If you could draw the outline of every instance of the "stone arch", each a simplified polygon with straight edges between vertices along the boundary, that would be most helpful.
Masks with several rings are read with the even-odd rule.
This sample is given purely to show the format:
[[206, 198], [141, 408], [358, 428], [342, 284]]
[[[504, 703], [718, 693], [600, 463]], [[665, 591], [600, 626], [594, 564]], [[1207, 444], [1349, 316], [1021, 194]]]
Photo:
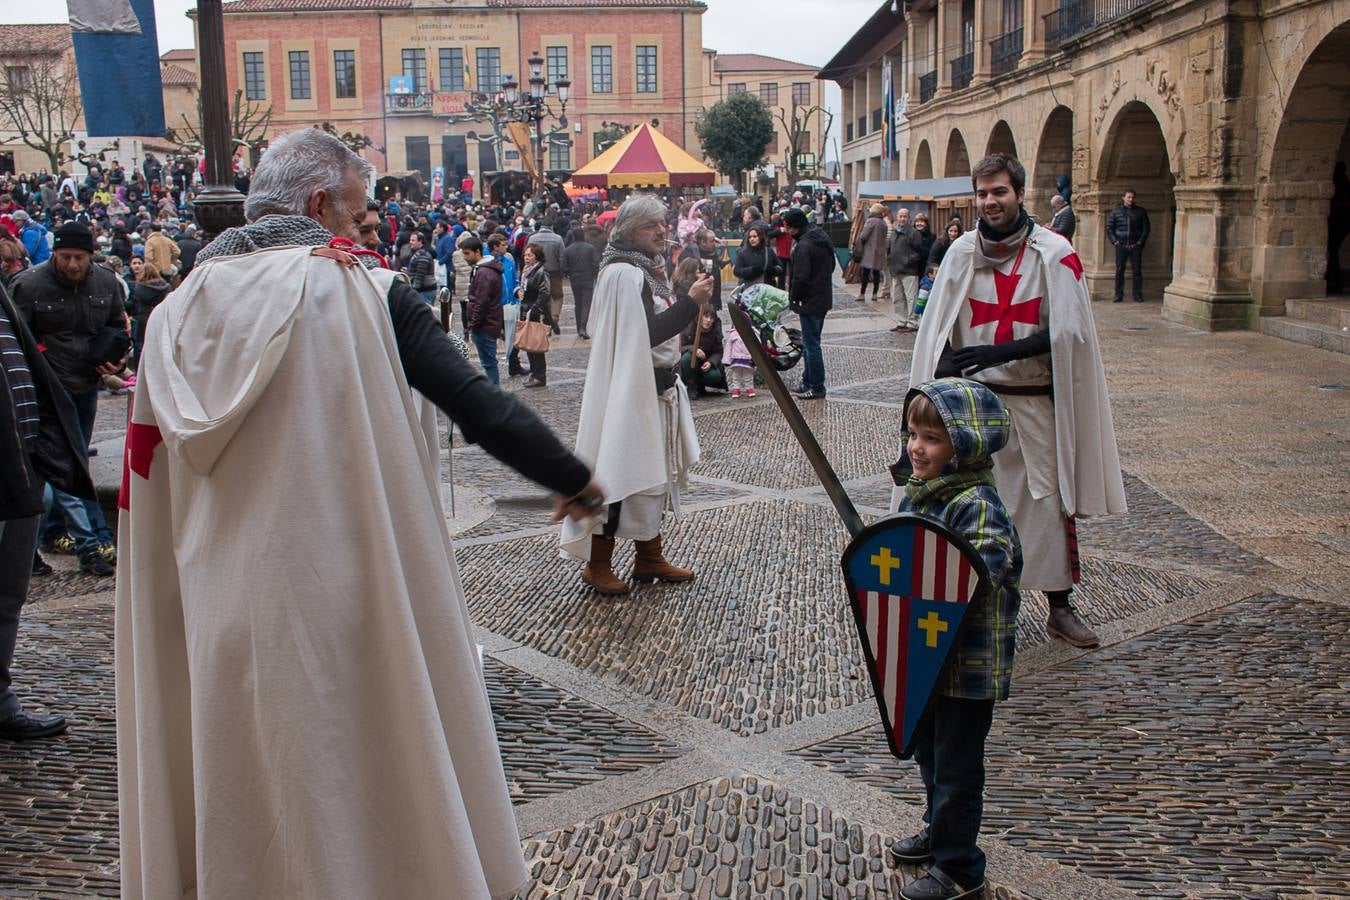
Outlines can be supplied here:
[[986, 155], [1001, 153], [1017, 158], [1017, 146], [1010, 127], [1005, 120], [999, 120], [994, 126], [989, 137], [986, 148]]
[[965, 140], [959, 129], [953, 128], [948, 138], [943, 177], [954, 177], [969, 176], [971, 172], [971, 164]]
[[934, 177], [931, 147], [926, 139], [920, 142], [915, 158], [914, 168], [912, 177], [916, 179], [930, 179]]
[[1260, 313], [1281, 314], [1286, 300], [1324, 296], [1330, 271], [1328, 213], [1333, 171], [1338, 162], [1350, 162], [1350, 70], [1344, 61], [1350, 57], [1350, 22], [1345, 22], [1328, 33], [1311, 51], [1290, 88], [1271, 150], [1258, 179], [1251, 291]]
[[1049, 201], [1058, 190], [1057, 179], [1061, 176], [1072, 178], [1073, 132], [1073, 112], [1069, 107], [1061, 105], [1055, 107], [1046, 119], [1037, 144], [1035, 158], [1029, 174], [1027, 203], [1034, 213], [1045, 216], [1042, 221], [1049, 221]]
[[[1137, 204], [1147, 210], [1150, 221], [1150, 234], [1143, 251], [1144, 297], [1156, 302], [1172, 279], [1176, 209], [1173, 164], [1162, 124], [1148, 104], [1131, 100], [1122, 106], [1112, 121], [1103, 144], [1102, 162], [1098, 172], [1098, 184], [1102, 197], [1102, 225], [1097, 234], [1099, 257], [1103, 264], [1093, 276], [1093, 295], [1104, 296], [1113, 294], [1116, 250], [1108, 241], [1105, 228], [1107, 218], [1126, 190], [1135, 190]], [[1129, 294], [1131, 273], [1127, 269], [1125, 295]]]

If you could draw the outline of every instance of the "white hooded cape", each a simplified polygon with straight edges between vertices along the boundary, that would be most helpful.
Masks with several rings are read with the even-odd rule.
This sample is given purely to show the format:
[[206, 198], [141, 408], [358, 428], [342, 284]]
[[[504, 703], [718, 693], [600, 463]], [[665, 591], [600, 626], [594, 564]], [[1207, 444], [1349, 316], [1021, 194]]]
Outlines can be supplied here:
[[116, 675], [122, 894], [126, 897], [275, 898], [482, 897], [511, 895], [527, 878], [481, 672], [440, 501], [435, 445], [401, 370], [387, 306], [387, 279], [316, 256], [308, 247], [275, 249], [203, 262], [150, 319], [127, 448], [116, 599]]
[[[1040, 264], [1047, 291], [1053, 370], [1054, 431], [1060, 499], [1065, 516], [1092, 516], [1125, 512], [1126, 503], [1107, 388], [1082, 264], [1072, 246], [1061, 236], [1042, 227], [1032, 227], [1024, 266]], [[916, 339], [909, 382], [914, 386], [932, 378], [944, 346], [961, 315], [970, 317], [969, 299], [975, 271], [975, 230], [963, 234], [949, 248], [931, 290]], [[904, 488], [898, 487], [893, 490], [892, 509]]]
[[[677, 488], [687, 486], [687, 470], [699, 461], [700, 452], [689, 402], [683, 384], [678, 383], [662, 397], [657, 395], [653, 361], [643, 296], [644, 273], [631, 264], [610, 264], [601, 270], [594, 292], [589, 322], [592, 340], [574, 453], [592, 468], [606, 491], [606, 503], [613, 503], [671, 485]], [[601, 527], [602, 517], [579, 523], [569, 518], [563, 524], [560, 537], [563, 553], [582, 560], [590, 558], [590, 536]], [[677, 336], [667, 343], [675, 343], [674, 362], [679, 359]]]

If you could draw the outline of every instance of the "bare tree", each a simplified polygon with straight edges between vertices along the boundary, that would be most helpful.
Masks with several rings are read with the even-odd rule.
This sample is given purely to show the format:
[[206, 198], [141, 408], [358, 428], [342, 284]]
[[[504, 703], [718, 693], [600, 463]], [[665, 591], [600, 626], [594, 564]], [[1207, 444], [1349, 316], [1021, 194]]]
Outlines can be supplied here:
[[[272, 106], [246, 99], [242, 90], [237, 90], [230, 106], [229, 125], [231, 142], [234, 147], [243, 146], [249, 150], [251, 168], [256, 167], [260, 155], [262, 142], [266, 139], [272, 116]], [[182, 115], [183, 131], [173, 128], [166, 129], [166, 138], [181, 145], [186, 152], [195, 153], [204, 147], [202, 98], [198, 95], [196, 122], [190, 121], [186, 114]]]
[[[780, 108], [773, 114], [787, 135], [786, 160], [785, 159], [789, 187], [795, 185], [798, 179], [798, 162], [800, 154], [811, 150], [808, 141], [810, 136], [809, 127], [813, 116], [829, 117], [822, 132], [822, 142], [833, 120], [833, 115], [820, 105], [799, 106], [794, 97], [789, 108]], [[823, 152], [817, 159], [823, 159]]]
[[349, 149], [359, 156], [365, 148], [373, 148], [381, 153], [385, 152], [383, 147], [376, 146], [372, 138], [363, 133], [347, 131], [340, 132], [330, 121], [323, 121], [320, 126], [323, 131], [337, 138]]
[[22, 65], [8, 65], [5, 78], [0, 79], [0, 124], [17, 134], [24, 144], [46, 155], [52, 172], [56, 173], [67, 158], [63, 148], [73, 138], [75, 126], [83, 111], [76, 69], [61, 55], [25, 57]]

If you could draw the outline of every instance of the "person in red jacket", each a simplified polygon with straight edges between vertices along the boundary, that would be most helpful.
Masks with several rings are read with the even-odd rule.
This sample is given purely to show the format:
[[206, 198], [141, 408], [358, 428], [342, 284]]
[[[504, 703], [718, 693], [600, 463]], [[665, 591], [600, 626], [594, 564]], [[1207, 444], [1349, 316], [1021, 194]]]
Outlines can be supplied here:
[[794, 239], [783, 227], [783, 213], [787, 210], [780, 210], [773, 220], [772, 244], [778, 261], [778, 282], [775, 286], [785, 288], [788, 283], [791, 258]]

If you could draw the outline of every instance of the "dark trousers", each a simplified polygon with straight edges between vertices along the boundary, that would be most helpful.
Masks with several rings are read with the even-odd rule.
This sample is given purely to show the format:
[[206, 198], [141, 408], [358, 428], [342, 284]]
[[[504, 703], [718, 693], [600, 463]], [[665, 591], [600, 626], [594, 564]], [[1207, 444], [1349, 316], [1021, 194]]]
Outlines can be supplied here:
[[821, 335], [826, 314], [815, 315], [801, 314], [800, 318], [803, 343], [803, 358], [804, 366], [802, 378], [802, 388], [825, 393], [825, 374], [821, 341]]
[[586, 333], [594, 287], [594, 281], [578, 281], [571, 279], [571, 287], [574, 298], [577, 331], [579, 334]]
[[965, 888], [984, 883], [986, 855], [977, 847], [983, 804], [985, 742], [991, 726], [994, 701], [958, 699], [937, 695], [915, 735], [914, 756], [919, 765], [927, 796], [927, 808], [924, 818], [929, 827], [935, 866]]
[[1128, 258], [1132, 269], [1133, 278], [1132, 283], [1133, 295], [1132, 300], [1143, 300], [1142, 246], [1138, 245], [1132, 247], [1116, 244], [1116, 263], [1114, 289], [1114, 299], [1123, 299], [1123, 290], [1125, 263]]
[[[70, 394], [76, 408], [79, 426], [87, 450], [91, 441], [97, 412], [98, 393], [97, 388], [84, 392]], [[113, 536], [103, 514], [101, 506], [97, 500], [71, 499], [84, 505], [90, 528], [99, 543], [112, 544]], [[42, 532], [43, 539], [53, 539], [69, 531], [72, 524], [61, 509], [63, 498], [57, 497]]]
[[785, 290], [789, 286], [790, 271], [790, 257], [782, 257], [777, 257], [779, 265], [779, 274], [772, 286], [778, 287]]
[[546, 382], [547, 378], [547, 367], [546, 360], [547, 354], [542, 352], [527, 352], [527, 357], [529, 364], [529, 372], [532, 378], [540, 382]]
[[860, 296], [865, 295], [870, 281], [871, 285], [872, 283], [874, 296], [879, 294], [882, 282], [883, 273], [881, 269], [871, 269], [864, 267], [861, 270], [861, 285]]
[[21, 608], [26, 601], [41, 516], [33, 516], [28, 518], [0, 521], [0, 720], [8, 719], [21, 711], [21, 705], [11, 689], [11, 666], [15, 649]]

